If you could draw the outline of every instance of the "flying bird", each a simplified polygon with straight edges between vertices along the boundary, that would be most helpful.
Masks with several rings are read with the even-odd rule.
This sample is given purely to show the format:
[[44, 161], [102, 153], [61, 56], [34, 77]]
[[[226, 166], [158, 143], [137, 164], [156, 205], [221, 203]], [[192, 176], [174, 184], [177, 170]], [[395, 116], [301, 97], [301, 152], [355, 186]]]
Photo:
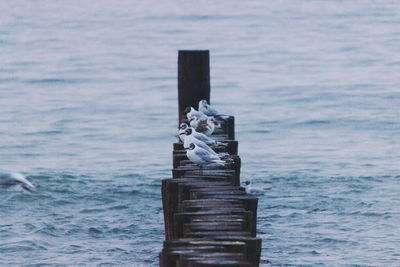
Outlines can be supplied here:
[[9, 187], [18, 185], [25, 190], [30, 191], [34, 188], [34, 185], [25, 178], [25, 176], [19, 173], [0, 173], [0, 186], [4, 188], [8, 188]]

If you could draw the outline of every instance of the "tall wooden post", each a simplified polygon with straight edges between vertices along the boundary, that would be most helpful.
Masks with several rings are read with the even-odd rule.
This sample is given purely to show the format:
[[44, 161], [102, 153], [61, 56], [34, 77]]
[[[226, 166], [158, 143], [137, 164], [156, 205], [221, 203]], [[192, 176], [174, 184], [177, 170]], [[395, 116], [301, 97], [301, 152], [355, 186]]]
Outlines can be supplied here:
[[207, 100], [210, 104], [210, 78], [209, 55], [209, 50], [180, 50], [178, 57], [178, 107], [179, 105], [178, 112], [179, 123], [187, 117], [183, 113], [186, 107], [193, 107], [198, 110], [198, 102], [203, 99]]

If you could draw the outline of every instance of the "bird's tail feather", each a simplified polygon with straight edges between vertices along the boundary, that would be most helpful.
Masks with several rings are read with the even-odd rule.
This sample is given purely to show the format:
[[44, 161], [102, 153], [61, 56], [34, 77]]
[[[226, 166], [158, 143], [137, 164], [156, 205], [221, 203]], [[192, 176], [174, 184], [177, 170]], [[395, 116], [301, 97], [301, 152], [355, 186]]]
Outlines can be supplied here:
[[226, 165], [226, 162], [222, 160], [217, 160], [213, 161], [213, 162], [219, 165], [224, 166]]

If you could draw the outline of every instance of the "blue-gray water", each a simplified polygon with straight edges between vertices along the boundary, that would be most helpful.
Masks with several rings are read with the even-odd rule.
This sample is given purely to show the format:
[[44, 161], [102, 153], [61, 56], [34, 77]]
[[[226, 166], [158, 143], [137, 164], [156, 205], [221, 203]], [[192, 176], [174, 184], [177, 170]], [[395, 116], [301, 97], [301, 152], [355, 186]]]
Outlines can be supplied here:
[[33, 194], [15, 188], [0, 191], [0, 266], [157, 266], [163, 239], [163, 222], [160, 194], [160, 179], [170, 177], [171, 155], [177, 120], [176, 62], [178, 49], [211, 49], [212, 104], [225, 113], [236, 115], [236, 129], [242, 160], [242, 178], [252, 179], [254, 184], [265, 191], [259, 202], [258, 236], [263, 239], [262, 266], [399, 266], [400, 258], [400, 59], [400, 5], [395, 1], [314, 1], [308, 0], [286, 1], [102, 1], [0, 1], [0, 171], [23, 172], [38, 188]]

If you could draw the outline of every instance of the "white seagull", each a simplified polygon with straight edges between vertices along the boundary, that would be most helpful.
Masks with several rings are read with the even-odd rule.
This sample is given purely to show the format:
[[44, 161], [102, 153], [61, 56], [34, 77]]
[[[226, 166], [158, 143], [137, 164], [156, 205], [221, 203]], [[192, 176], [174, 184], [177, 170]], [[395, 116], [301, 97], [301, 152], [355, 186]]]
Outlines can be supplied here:
[[214, 155], [218, 155], [216, 152], [205, 143], [202, 141], [196, 138], [191, 134], [189, 135], [187, 135], [184, 139], [184, 145], [183, 145], [185, 149], [189, 148], [192, 143]]
[[220, 144], [222, 143], [217, 142], [211, 138], [205, 135], [206, 134], [199, 133], [194, 129], [192, 127], [188, 127], [185, 131], [186, 136], [187, 136], [193, 135], [193, 137], [207, 144], [208, 145], [213, 145]]
[[184, 142], [184, 140], [186, 136], [185, 131], [189, 126], [189, 121], [187, 120], [182, 120], [182, 124], [181, 122], [178, 132], [178, 136], [181, 141]]
[[34, 188], [34, 185], [25, 178], [25, 176], [19, 173], [0, 173], [0, 186], [5, 188], [10, 187], [15, 185], [19, 185], [24, 189], [28, 191], [32, 191], [30, 190]]
[[213, 116], [220, 115], [220, 113], [214, 108], [209, 105], [206, 100], [200, 100], [199, 103], [199, 111], [203, 113], [208, 116]]
[[264, 195], [264, 192], [260, 190], [256, 189], [254, 189], [253, 190], [251, 181], [247, 180], [243, 182], [245, 190], [247, 194], [258, 195]]
[[192, 107], [187, 107], [184, 111], [184, 113], [190, 121], [193, 117], [194, 117], [203, 118], [201, 117], [205, 117], [207, 116], [203, 113], [196, 110]]
[[198, 146], [197, 146], [193, 143], [191, 143], [187, 149], [187, 157], [194, 163], [201, 166], [211, 164], [219, 164], [217, 165], [225, 166], [225, 162], [218, 157], [220, 156], [212, 154], [204, 149]]

